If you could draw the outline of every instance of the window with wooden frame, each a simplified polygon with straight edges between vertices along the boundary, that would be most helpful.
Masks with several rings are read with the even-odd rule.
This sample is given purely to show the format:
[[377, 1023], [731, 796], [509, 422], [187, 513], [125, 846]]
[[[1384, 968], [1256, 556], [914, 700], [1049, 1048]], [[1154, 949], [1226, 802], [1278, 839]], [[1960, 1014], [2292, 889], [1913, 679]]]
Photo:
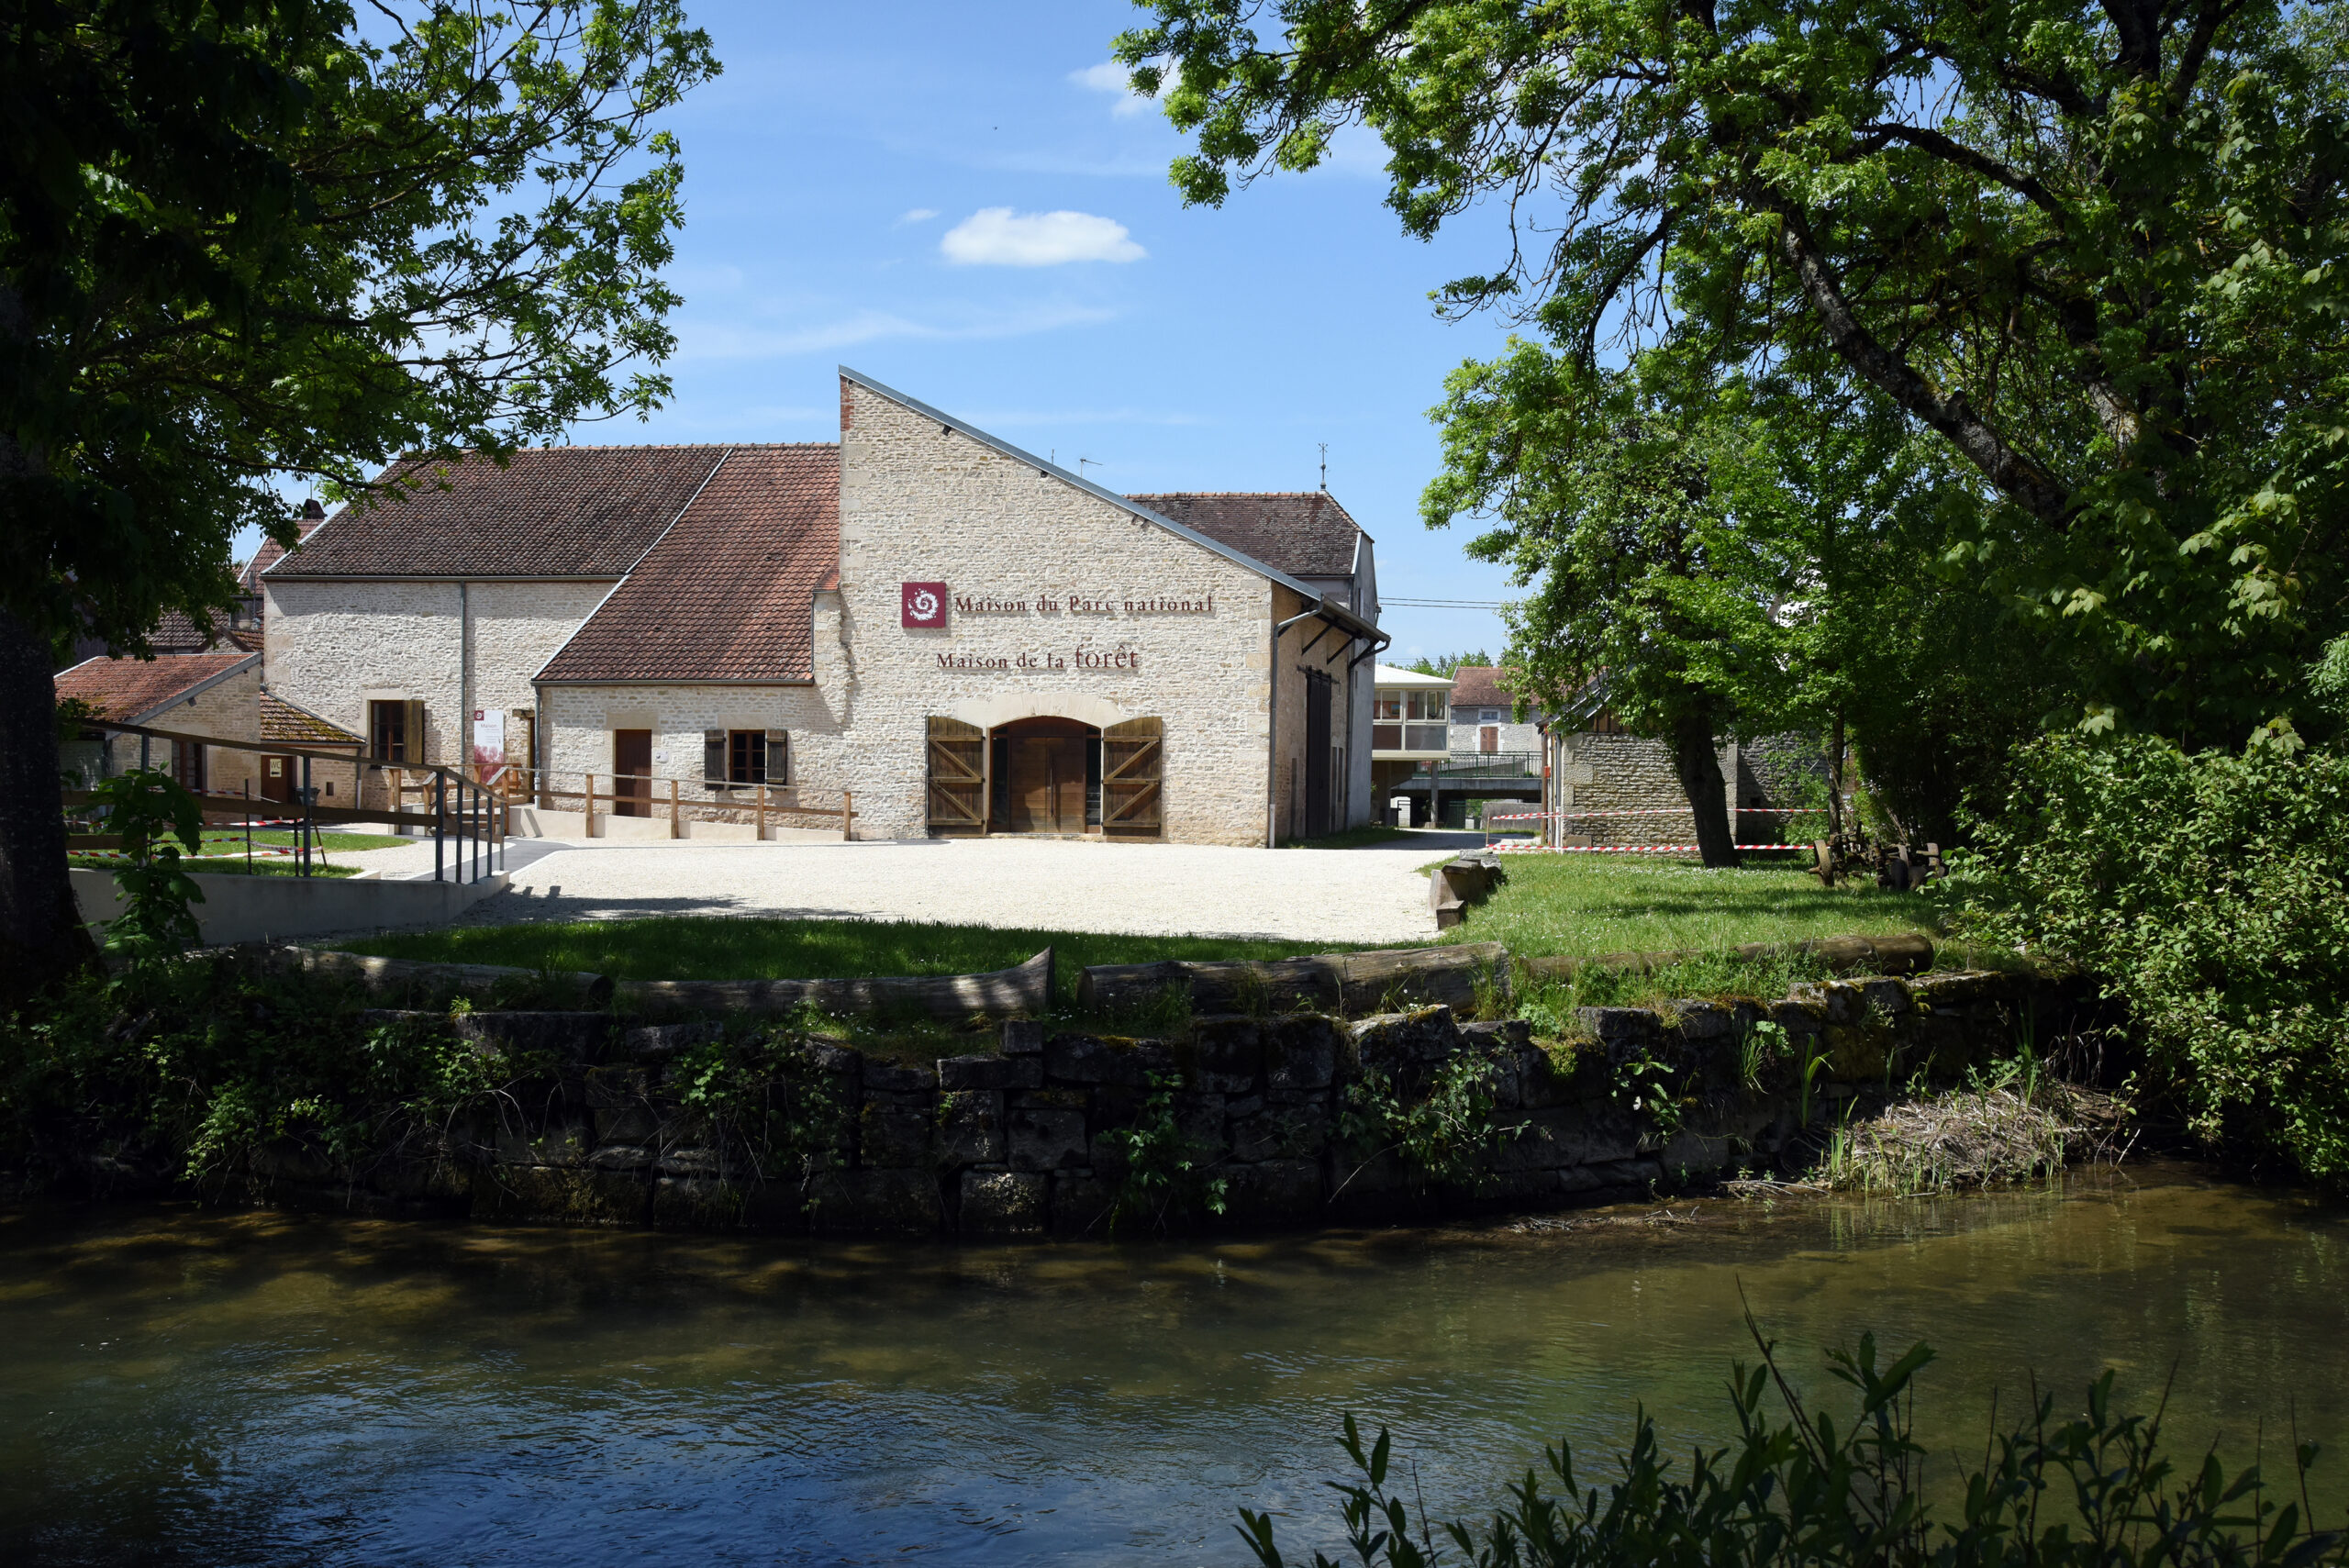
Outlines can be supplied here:
[[782, 786], [789, 784], [788, 733], [781, 730], [707, 729], [704, 733], [704, 780], [710, 787], [726, 788], [767, 785]]
[[408, 766], [420, 766], [426, 762], [424, 705], [420, 700], [389, 699], [369, 701], [368, 713], [370, 756], [375, 760]]

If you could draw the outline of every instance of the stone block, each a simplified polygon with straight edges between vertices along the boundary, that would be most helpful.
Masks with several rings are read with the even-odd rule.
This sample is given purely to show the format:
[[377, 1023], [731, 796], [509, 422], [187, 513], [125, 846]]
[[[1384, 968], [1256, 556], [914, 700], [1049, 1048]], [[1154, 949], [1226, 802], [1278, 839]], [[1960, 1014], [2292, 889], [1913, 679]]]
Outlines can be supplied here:
[[1089, 1156], [1085, 1117], [1081, 1110], [1020, 1107], [1008, 1110], [1006, 1118], [1009, 1162], [1014, 1172], [1043, 1172], [1086, 1167]]
[[599, 1109], [640, 1106], [652, 1097], [657, 1071], [640, 1063], [629, 1062], [595, 1065], [582, 1070], [575, 1078], [578, 1103]]
[[1348, 1026], [1347, 1052], [1350, 1064], [1363, 1071], [1377, 1070], [1393, 1076], [1447, 1058], [1458, 1051], [1461, 1038], [1451, 1008], [1440, 1006], [1402, 1013], [1376, 1015]]
[[1219, 1173], [1226, 1180], [1226, 1219], [1241, 1224], [1307, 1224], [1319, 1219], [1322, 1207], [1321, 1174], [1318, 1162], [1300, 1159], [1273, 1159], [1255, 1162], [1225, 1166]]
[[716, 1177], [725, 1171], [726, 1162], [718, 1150], [701, 1146], [680, 1146], [662, 1150], [655, 1160], [655, 1169], [663, 1177]]
[[582, 1162], [592, 1140], [592, 1133], [584, 1121], [563, 1119], [536, 1128], [500, 1122], [495, 1134], [496, 1157], [500, 1162], [514, 1165], [575, 1165]]
[[1326, 1089], [1332, 1084], [1341, 1053], [1341, 1032], [1336, 1020], [1321, 1015], [1305, 1015], [1282, 1019], [1266, 1032], [1264, 1043], [1266, 1088], [1275, 1091], [1304, 1091]]
[[1903, 981], [1894, 978], [1872, 978], [1857, 982], [1866, 1010], [1894, 1018], [1911, 1010], [1913, 1006], [1909, 986]]
[[1007, 1156], [1004, 1136], [1004, 1096], [1001, 1091], [974, 1090], [941, 1092], [939, 1102], [936, 1146], [938, 1161], [945, 1166], [1002, 1163]]
[[1046, 1077], [1058, 1083], [1082, 1084], [1113, 1084], [1137, 1088], [1144, 1082], [1145, 1065], [1139, 1041], [1105, 1040], [1097, 1037], [1063, 1034], [1051, 1037], [1045, 1043], [1043, 1060]]
[[862, 1169], [819, 1173], [808, 1182], [807, 1208], [810, 1228], [826, 1232], [924, 1234], [936, 1232], [943, 1223], [943, 1207], [937, 1181], [930, 1173], [898, 1169]]
[[1663, 1168], [1655, 1160], [1641, 1159], [1612, 1162], [1587, 1167], [1597, 1186], [1605, 1187], [1645, 1189], [1663, 1179]]
[[1637, 1151], [1642, 1126], [1633, 1117], [1614, 1109], [1571, 1106], [1523, 1113], [1516, 1121], [1503, 1125], [1490, 1167], [1497, 1172], [1567, 1167], [1628, 1159]]
[[1227, 1129], [1228, 1117], [1226, 1097], [1220, 1095], [1181, 1093], [1174, 1095], [1171, 1106], [1178, 1131], [1202, 1159], [1220, 1158], [1228, 1150]]
[[1664, 1003], [1662, 1016], [1665, 1024], [1687, 1042], [1715, 1042], [1729, 1040], [1734, 1036], [1734, 1019], [1729, 1007], [1710, 1002], [1683, 999]]
[[933, 1117], [927, 1108], [867, 1101], [860, 1107], [858, 1129], [858, 1158], [861, 1164], [873, 1167], [930, 1168]]
[[1736, 1157], [1732, 1151], [1732, 1138], [1721, 1133], [1709, 1134], [1686, 1129], [1675, 1135], [1655, 1156], [1659, 1165], [1678, 1178], [1684, 1172], [1694, 1177], [1709, 1176], [1734, 1164]]
[[1275, 1159], [1284, 1152], [1283, 1129], [1275, 1116], [1266, 1110], [1252, 1115], [1232, 1118], [1230, 1123], [1230, 1159], [1250, 1163]]
[[1909, 987], [1912, 998], [1918, 1005], [1940, 1008], [1958, 1007], [1971, 1003], [1998, 999], [2018, 994], [2023, 978], [1991, 971], [1961, 971], [1928, 974], [1911, 982]]
[[1566, 1103], [1571, 1096], [1571, 1085], [1544, 1051], [1536, 1047], [1527, 1046], [1509, 1052], [1509, 1080], [1514, 1106], [1529, 1109], [1551, 1107]]
[[[939, 1075], [930, 1069], [864, 1056], [861, 1070], [862, 1084], [865, 1091], [912, 1095], [929, 1094], [940, 1086]], [[957, 1086], [987, 1086], [984, 1085], [952, 1085]]]
[[1521, 1050], [1531, 1045], [1531, 1025], [1524, 1019], [1512, 1018], [1500, 1020], [1482, 1020], [1464, 1023], [1459, 1027], [1463, 1040], [1472, 1044], [1488, 1046], [1497, 1050]]
[[588, 1156], [587, 1162], [592, 1169], [617, 1172], [640, 1172], [648, 1170], [653, 1164], [653, 1154], [650, 1149], [640, 1144], [609, 1143], [600, 1145]]
[[1257, 1088], [1264, 1060], [1264, 1029], [1254, 1018], [1233, 1015], [1197, 1019], [1190, 1039], [1177, 1051], [1177, 1062], [1186, 1086], [1205, 1092], [1243, 1095]]
[[1605, 1048], [1611, 1058], [1618, 1058], [1637, 1051], [1652, 1051], [1660, 1040], [1661, 1021], [1657, 1014], [1645, 1008], [1606, 1007], [1578, 1007], [1575, 1014], [1580, 1027]]
[[493, 1046], [517, 1055], [543, 1056], [556, 1062], [584, 1063], [603, 1061], [613, 1031], [613, 1018], [606, 1012], [475, 1012], [454, 1018], [451, 1025], [459, 1038], [478, 1045]]
[[636, 1173], [599, 1171], [586, 1168], [496, 1165], [473, 1173], [473, 1213], [479, 1218], [578, 1224], [644, 1224], [649, 1218], [651, 1184]]
[[596, 1144], [640, 1144], [651, 1141], [658, 1135], [662, 1120], [651, 1105], [640, 1102], [610, 1108], [599, 1108], [591, 1113]]
[[998, 1048], [999, 1053], [1007, 1057], [1040, 1057], [1043, 1054], [1046, 1030], [1042, 1021], [1031, 1019], [1010, 1019], [1001, 1025]]
[[1085, 1090], [1063, 1088], [1041, 1088], [1038, 1089], [1010, 1091], [1007, 1093], [1007, 1106], [1010, 1109], [1034, 1108], [1085, 1111], [1090, 1108], [1091, 1095]]
[[978, 1054], [940, 1059], [937, 1067], [938, 1087], [947, 1091], [1032, 1089], [1042, 1085], [1042, 1062], [1035, 1056], [1011, 1058]]
[[962, 1175], [958, 1227], [966, 1235], [1015, 1235], [1041, 1233], [1048, 1226], [1051, 1177], [1040, 1173], [965, 1171]]
[[836, 1041], [820, 1039], [809, 1039], [804, 1049], [809, 1067], [820, 1073], [848, 1077], [853, 1081], [861, 1079], [863, 1058], [862, 1053]]
[[[1791, 1035], [1816, 1035], [1826, 1024], [1824, 1001], [1806, 1001], [1797, 995], [1768, 1004], [1767, 1015]], [[1807, 988], [1795, 987], [1798, 992]]]
[[657, 1064], [686, 1049], [714, 1040], [722, 1036], [722, 1027], [714, 1021], [698, 1022], [629, 1029], [620, 1033], [616, 1054], [625, 1059]]
[[1055, 1233], [1068, 1235], [1106, 1235], [1116, 1194], [1115, 1188], [1088, 1169], [1057, 1171], [1052, 1175], [1051, 1228]]
[[653, 1183], [650, 1213], [651, 1222], [655, 1228], [702, 1230], [742, 1229], [744, 1218], [743, 1193], [736, 1184], [708, 1177], [664, 1176]]

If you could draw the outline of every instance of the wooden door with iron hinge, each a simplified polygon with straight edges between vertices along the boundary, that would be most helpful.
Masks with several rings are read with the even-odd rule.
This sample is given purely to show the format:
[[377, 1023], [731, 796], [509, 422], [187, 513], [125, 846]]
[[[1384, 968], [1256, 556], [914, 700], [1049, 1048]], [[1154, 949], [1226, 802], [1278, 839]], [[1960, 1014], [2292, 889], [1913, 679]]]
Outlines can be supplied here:
[[986, 829], [985, 732], [977, 726], [941, 716], [927, 718], [927, 825], [934, 834], [983, 834]]
[[1147, 717], [1109, 725], [1102, 729], [1102, 789], [1101, 823], [1105, 837], [1157, 838], [1163, 836], [1163, 719]]

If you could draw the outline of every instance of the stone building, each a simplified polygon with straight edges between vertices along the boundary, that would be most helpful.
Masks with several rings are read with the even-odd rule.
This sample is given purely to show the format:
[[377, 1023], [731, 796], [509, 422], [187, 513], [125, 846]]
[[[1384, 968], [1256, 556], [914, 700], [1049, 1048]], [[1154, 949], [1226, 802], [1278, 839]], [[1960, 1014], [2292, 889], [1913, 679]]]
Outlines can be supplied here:
[[[367, 511], [340, 511], [261, 574], [270, 690], [367, 738], [369, 755], [392, 762], [456, 764], [507, 784], [522, 830], [746, 838], [852, 800], [857, 838], [1024, 832], [1252, 844], [1330, 831], [1370, 817], [1370, 657], [1381, 646], [1372, 541], [1328, 495], [1118, 495], [844, 368], [838, 443], [539, 449], [412, 475], [415, 486]], [[670, 826], [671, 800], [702, 807]]]

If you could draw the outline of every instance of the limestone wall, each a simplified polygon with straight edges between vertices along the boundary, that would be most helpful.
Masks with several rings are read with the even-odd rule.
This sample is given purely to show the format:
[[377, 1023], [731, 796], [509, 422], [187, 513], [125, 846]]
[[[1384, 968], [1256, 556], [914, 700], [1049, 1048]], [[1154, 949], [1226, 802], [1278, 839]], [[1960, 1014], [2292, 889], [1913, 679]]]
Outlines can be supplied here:
[[[631, 1027], [606, 1013], [372, 1014], [362, 1021], [446, 1029], [546, 1068], [542, 1075], [447, 1130], [347, 1164], [289, 1142], [256, 1158], [240, 1190], [253, 1200], [375, 1212], [724, 1229], [986, 1235], [1102, 1234], [1127, 1174], [1121, 1133], [1152, 1121], [1149, 1095], [1165, 1086], [1172, 1129], [1205, 1179], [1220, 1183], [1224, 1212], [1187, 1217], [1212, 1229], [1263, 1229], [1544, 1207], [1700, 1186], [1720, 1174], [1804, 1165], [1846, 1100], [1921, 1070], [1946, 1083], [2031, 1036], [2046, 1045], [2086, 1021], [2091, 986], [1986, 972], [1804, 985], [1785, 1001], [1584, 1009], [1581, 1040], [1544, 1050], [1520, 1022], [1461, 1024], [1444, 1006], [1349, 1021], [1320, 1016], [1202, 1018], [1177, 1040], [1129, 1040], [1007, 1023], [995, 1051], [918, 1062], [868, 1056], [832, 1041], [733, 1035], [732, 1059], [770, 1064], [751, 1100], [815, 1131], [804, 1146], [781, 1147], [749, 1120], [723, 1125], [681, 1109], [672, 1075], [701, 1077], [724, 1035], [716, 1022]], [[1341, 1117], [1382, 1092], [1408, 1096], [1464, 1054], [1482, 1067], [1492, 1101], [1489, 1132], [1469, 1171], [1439, 1178], [1343, 1134]], [[1765, 1018], [1787, 1033], [1749, 1078], [1739, 1043]], [[1665, 1083], [1676, 1109], [1666, 1120], [1639, 1107]], [[1806, 1095], [1799, 1065], [1824, 1057]]]

